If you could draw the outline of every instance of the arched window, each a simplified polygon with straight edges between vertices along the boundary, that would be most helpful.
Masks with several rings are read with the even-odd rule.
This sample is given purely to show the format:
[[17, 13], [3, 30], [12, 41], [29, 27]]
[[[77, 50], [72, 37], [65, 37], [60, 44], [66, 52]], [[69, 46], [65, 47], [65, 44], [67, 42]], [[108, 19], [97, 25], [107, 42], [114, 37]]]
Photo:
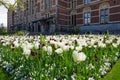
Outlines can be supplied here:
[[86, 9], [85, 7], [83, 11], [84, 13], [84, 23], [85, 25], [89, 25], [91, 22], [91, 8], [90, 7], [86, 7]]

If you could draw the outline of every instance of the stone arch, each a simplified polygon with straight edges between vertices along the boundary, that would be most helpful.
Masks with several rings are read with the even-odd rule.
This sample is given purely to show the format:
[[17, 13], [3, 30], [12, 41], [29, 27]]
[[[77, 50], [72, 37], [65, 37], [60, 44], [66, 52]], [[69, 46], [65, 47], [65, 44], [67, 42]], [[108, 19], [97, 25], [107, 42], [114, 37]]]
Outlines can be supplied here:
[[70, 14], [71, 15], [76, 15], [77, 13], [77, 11], [76, 10], [72, 10]]
[[107, 2], [100, 4], [99, 9], [103, 9], [111, 7], [109, 6], [111, 5]]
[[91, 11], [91, 8], [89, 7], [85, 7], [83, 10], [83, 12], [86, 12]]

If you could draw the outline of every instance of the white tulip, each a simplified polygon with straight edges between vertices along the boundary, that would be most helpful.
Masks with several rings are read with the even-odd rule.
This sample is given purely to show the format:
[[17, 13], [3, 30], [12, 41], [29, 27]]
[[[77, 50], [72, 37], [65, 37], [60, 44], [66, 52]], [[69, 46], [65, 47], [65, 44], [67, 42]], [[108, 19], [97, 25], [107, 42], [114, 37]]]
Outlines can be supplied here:
[[74, 62], [80, 63], [81, 61], [85, 61], [86, 59], [86, 54], [85, 56], [84, 52], [77, 53], [79, 52], [75, 51], [74, 51], [72, 55]]
[[60, 48], [59, 48], [54, 51], [58, 54], [62, 54], [63, 52], [64, 51]]
[[71, 48], [73, 51], [74, 47], [75, 46], [70, 46], [70, 50]]
[[52, 54], [52, 48], [53, 47], [49, 46], [47, 48], [47, 54], [50, 55]]
[[38, 42], [36, 42], [34, 46], [35, 46], [36, 49], [40, 49], [39, 48], [40, 43]]
[[24, 48], [23, 50], [23, 54], [26, 55], [30, 55], [31, 51], [30, 49]]
[[116, 43], [112, 43], [112, 46], [116, 48], [117, 48], [118, 44]]
[[96, 80], [92, 77], [91, 77], [87, 80]]
[[14, 41], [13, 43], [15, 47], [19, 47], [19, 45], [18, 41]]
[[78, 52], [82, 50], [82, 46], [78, 46], [75, 48]]
[[41, 48], [45, 51], [47, 51], [47, 47], [45, 46], [44, 46]]
[[98, 46], [103, 48], [106, 47], [106, 44], [105, 44], [101, 42], [100, 43], [99, 41]]
[[1, 44], [4, 46], [6, 46], [6, 43]]
[[69, 46], [64, 46], [66, 45], [62, 46], [62, 49], [65, 51], [69, 51]]

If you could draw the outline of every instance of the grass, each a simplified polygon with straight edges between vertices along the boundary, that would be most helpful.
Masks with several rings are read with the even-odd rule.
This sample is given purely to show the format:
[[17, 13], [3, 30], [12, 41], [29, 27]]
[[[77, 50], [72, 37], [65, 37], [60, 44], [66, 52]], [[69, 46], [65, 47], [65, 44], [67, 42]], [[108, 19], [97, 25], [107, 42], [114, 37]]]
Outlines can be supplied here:
[[99, 80], [120, 80], [120, 59], [119, 59], [116, 64], [115, 64], [110, 72], [102, 79]]
[[1, 67], [0, 69], [0, 80], [10, 80], [9, 77], [11, 76], [7, 75], [7, 74]]

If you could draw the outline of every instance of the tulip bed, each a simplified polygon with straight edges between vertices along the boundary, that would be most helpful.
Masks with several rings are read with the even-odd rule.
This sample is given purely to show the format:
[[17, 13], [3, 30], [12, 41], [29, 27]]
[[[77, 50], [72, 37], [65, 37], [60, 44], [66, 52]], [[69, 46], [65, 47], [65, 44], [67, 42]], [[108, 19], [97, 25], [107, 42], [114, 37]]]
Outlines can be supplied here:
[[120, 37], [118, 36], [110, 35], [112, 36], [106, 35], [63, 35], [43, 36], [42, 35], [38, 36], [0, 36], [0, 66], [4, 68], [12, 77], [13, 80], [97, 80], [104, 77], [111, 69], [112, 67], [120, 57]]

